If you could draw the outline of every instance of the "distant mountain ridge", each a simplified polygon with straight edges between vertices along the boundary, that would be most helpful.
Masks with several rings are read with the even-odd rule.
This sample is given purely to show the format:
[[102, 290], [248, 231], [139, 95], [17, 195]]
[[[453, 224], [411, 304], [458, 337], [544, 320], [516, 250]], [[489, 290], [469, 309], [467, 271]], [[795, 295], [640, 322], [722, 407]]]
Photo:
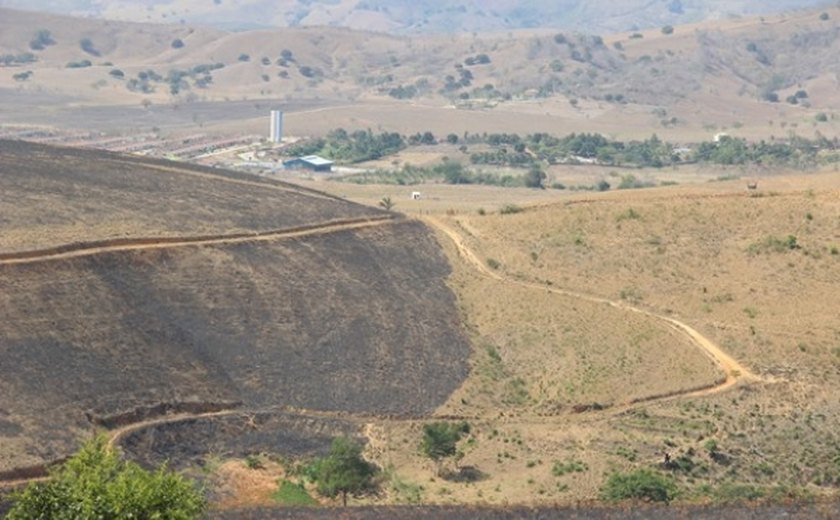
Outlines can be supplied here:
[[529, 0], [514, 2], [502, 0], [238, 0], [67, 0], [0, 0], [0, 7], [47, 11], [66, 14], [143, 22], [163, 22], [213, 26], [226, 29], [322, 25], [347, 27], [402, 34], [409, 33], [473, 32], [539, 28], [573, 29], [592, 33], [607, 33], [759, 14], [770, 14], [834, 4], [832, 0], [776, 0], [772, 3], [760, 0], [589, 0]]

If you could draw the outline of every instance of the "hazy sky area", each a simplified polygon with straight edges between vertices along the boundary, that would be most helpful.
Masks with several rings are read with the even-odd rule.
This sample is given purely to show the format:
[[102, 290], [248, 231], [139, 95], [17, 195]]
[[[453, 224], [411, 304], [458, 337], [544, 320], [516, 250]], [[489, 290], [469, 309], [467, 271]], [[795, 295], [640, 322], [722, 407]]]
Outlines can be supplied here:
[[709, 19], [723, 19], [742, 15], [771, 13], [833, 4], [825, 0], [632, 0], [528, 0], [524, 1], [490, 0], [315, 0], [308, 2], [288, 0], [0, 0], [0, 7], [32, 10], [142, 22], [175, 23], [212, 26], [234, 30], [268, 27], [311, 25], [329, 25], [396, 33], [419, 33], [521, 29], [540, 27], [572, 28], [589, 32], [616, 32], [663, 25], [689, 23]]

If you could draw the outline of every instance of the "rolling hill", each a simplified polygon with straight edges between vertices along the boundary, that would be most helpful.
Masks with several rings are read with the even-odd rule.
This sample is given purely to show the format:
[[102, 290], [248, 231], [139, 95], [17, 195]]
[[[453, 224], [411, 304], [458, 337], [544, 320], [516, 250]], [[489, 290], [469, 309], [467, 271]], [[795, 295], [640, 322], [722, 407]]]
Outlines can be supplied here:
[[[126, 116], [149, 127], [205, 131], [205, 121], [218, 133], [228, 128], [263, 133], [265, 124], [253, 107], [284, 106], [291, 117], [289, 128], [298, 135], [322, 134], [335, 127], [379, 126], [408, 133], [431, 129], [439, 134], [492, 131], [598, 132], [618, 136], [649, 136], [652, 131], [676, 140], [696, 140], [724, 129], [749, 137], [768, 139], [796, 133], [837, 135], [840, 100], [837, 93], [840, 10], [835, 8], [769, 17], [714, 21], [677, 26], [667, 34], [658, 29], [600, 36], [557, 30], [451, 35], [397, 36], [332, 27], [276, 29], [231, 33], [213, 29], [70, 18], [0, 9], [0, 85], [0, 103], [10, 122], [124, 132]], [[295, 104], [321, 103], [321, 116], [294, 118]], [[42, 31], [48, 31], [52, 43], [37, 51], [29, 47]], [[403, 117], [410, 110], [419, 110], [419, 117]]]
[[[42, 465], [65, 457], [96, 427], [118, 428], [167, 413], [237, 410], [262, 414], [292, 409], [324, 412], [414, 416], [427, 414], [441, 404], [466, 376], [469, 344], [462, 331], [452, 294], [444, 282], [450, 268], [433, 237], [422, 224], [294, 186], [231, 173], [113, 155], [1, 141], [0, 175], [3, 241], [0, 245], [0, 437], [0, 474], [4, 479], [37, 474]], [[285, 421], [261, 420], [263, 443], [271, 427]]]

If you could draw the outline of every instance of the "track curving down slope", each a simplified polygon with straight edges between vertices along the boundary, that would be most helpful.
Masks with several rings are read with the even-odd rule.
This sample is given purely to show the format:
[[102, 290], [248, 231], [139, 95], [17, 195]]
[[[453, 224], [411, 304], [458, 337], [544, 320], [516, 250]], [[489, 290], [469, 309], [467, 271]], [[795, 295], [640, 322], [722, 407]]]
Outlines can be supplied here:
[[482, 275], [501, 282], [549, 292], [594, 303], [603, 304], [622, 310], [642, 315], [662, 322], [690, 338], [693, 344], [703, 351], [709, 359], [717, 365], [724, 374], [724, 380], [706, 388], [685, 391], [663, 396], [655, 396], [638, 400], [634, 403], [627, 403], [626, 406], [642, 402], [650, 403], [684, 397], [697, 397], [716, 394], [731, 388], [741, 381], [746, 382], [758, 382], [763, 380], [723, 350], [719, 346], [686, 323], [671, 317], [630, 305], [624, 302], [612, 300], [588, 294], [552, 287], [542, 284], [511, 279], [489, 268], [470, 248], [461, 234], [438, 218], [426, 216], [422, 219], [431, 226], [439, 230], [453, 242], [461, 258]]

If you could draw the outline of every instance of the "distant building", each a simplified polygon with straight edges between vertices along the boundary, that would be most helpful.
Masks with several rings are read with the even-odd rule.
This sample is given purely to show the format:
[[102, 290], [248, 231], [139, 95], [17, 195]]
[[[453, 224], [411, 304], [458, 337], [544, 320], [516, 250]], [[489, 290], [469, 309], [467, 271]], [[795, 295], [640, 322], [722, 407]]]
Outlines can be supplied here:
[[283, 135], [283, 112], [278, 110], [272, 110], [270, 113], [270, 142], [277, 144], [281, 143]]
[[283, 166], [287, 169], [306, 169], [317, 172], [331, 172], [334, 162], [317, 156], [313, 155], [284, 161]]

